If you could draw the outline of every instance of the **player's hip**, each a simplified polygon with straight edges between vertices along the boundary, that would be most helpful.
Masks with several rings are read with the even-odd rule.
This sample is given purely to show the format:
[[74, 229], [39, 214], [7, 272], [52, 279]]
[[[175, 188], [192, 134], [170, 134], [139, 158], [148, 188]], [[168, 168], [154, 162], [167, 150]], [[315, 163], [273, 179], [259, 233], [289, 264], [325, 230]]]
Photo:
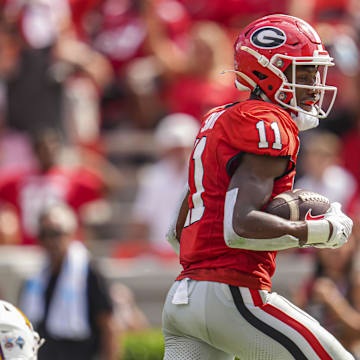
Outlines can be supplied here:
[[256, 267], [249, 266], [246, 268], [232, 264], [232, 266], [223, 266], [223, 264], [209, 266], [209, 264], [197, 263], [185, 268], [181, 273], [176, 280], [181, 280], [185, 278], [188, 278], [199, 281], [206, 281], [226, 284], [241, 287], [263, 290], [271, 290], [271, 277], [270, 272], [263, 267], [260, 266]]
[[[163, 330], [166, 335], [189, 337], [200, 340], [228, 353], [235, 353], [243, 359], [248, 359], [245, 355], [249, 348], [255, 348], [253, 327], [243, 315], [239, 313], [237, 308], [229, 285], [224, 283], [211, 281], [201, 281], [190, 279], [184, 279], [174, 283], [169, 292], [164, 306], [163, 315]], [[266, 299], [269, 293], [268, 291], [262, 290], [257, 292]], [[235, 287], [233, 288], [249, 291], [249, 289], [244, 287]], [[247, 304], [253, 306], [252, 302]], [[244, 301], [248, 302], [247, 297]]]
[[261, 352], [265, 352], [269, 359], [284, 360], [294, 359], [305, 360], [352, 359], [334, 338], [320, 326], [318, 322], [293, 304], [276, 293], [271, 293], [265, 290], [254, 290], [244, 287], [230, 286], [224, 283], [186, 279], [175, 283], [170, 290], [165, 303], [163, 315], [163, 322], [164, 334], [182, 337], [190, 337], [201, 340], [222, 351], [238, 355], [242, 359], [256, 359]]

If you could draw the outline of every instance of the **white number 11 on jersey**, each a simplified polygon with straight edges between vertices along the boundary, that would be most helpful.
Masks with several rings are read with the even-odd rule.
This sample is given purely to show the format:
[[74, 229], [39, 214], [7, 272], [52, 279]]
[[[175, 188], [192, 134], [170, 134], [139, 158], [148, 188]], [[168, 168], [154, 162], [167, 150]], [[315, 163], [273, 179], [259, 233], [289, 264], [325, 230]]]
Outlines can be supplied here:
[[[264, 120], [257, 122], [256, 127], [258, 130], [259, 136], [259, 140], [258, 147], [261, 148], [269, 148], [269, 143], [267, 140]], [[275, 140], [272, 145], [273, 150], [274, 149], [281, 150], [282, 148], [281, 137], [279, 127], [277, 122], [272, 122], [270, 126], [274, 133], [275, 139]]]
[[[202, 155], [205, 149], [207, 139], [205, 135], [204, 137], [196, 141], [193, 153], [192, 159], [194, 162], [194, 183], [196, 192], [191, 195], [193, 207], [189, 209], [186, 220], [184, 226], [188, 226], [200, 220], [202, 217], [205, 209], [202, 197], [202, 194], [205, 190], [203, 184], [204, 171], [202, 159]], [[269, 148], [269, 143], [267, 140], [264, 121], [259, 121], [256, 125], [259, 135], [259, 139], [258, 148]], [[280, 150], [282, 147], [280, 132], [277, 122], [272, 122], [270, 126], [274, 134], [275, 140], [272, 145], [272, 148]]]
[[205, 209], [201, 195], [205, 190], [203, 185], [203, 181], [204, 171], [202, 160], [202, 155], [205, 148], [207, 138], [203, 137], [196, 141], [192, 159], [194, 162], [194, 183], [196, 192], [192, 194], [192, 200], [193, 208], [189, 209], [186, 220], [184, 226], [188, 226], [200, 220], [203, 215]]

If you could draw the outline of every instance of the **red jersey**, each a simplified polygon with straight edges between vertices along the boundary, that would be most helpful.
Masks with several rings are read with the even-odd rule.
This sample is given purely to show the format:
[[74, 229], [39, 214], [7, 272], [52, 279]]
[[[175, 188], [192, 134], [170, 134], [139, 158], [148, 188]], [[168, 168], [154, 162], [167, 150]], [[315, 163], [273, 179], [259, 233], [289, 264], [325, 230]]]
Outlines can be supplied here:
[[231, 177], [241, 160], [242, 154], [247, 153], [271, 156], [289, 157], [288, 170], [280, 177], [275, 179], [271, 199], [279, 193], [292, 189], [295, 173], [295, 167], [299, 147], [298, 130], [297, 126], [288, 113], [277, 105], [257, 100], [250, 100], [243, 102], [224, 106], [215, 109], [206, 116], [198, 133], [190, 160], [189, 171], [189, 210], [181, 238], [180, 261], [184, 269], [177, 280], [187, 277], [198, 280], [217, 281], [236, 286], [244, 286], [254, 289], [271, 289], [271, 277], [275, 270], [275, 251], [253, 251], [229, 248], [224, 241], [223, 230], [224, 207], [225, 197]]

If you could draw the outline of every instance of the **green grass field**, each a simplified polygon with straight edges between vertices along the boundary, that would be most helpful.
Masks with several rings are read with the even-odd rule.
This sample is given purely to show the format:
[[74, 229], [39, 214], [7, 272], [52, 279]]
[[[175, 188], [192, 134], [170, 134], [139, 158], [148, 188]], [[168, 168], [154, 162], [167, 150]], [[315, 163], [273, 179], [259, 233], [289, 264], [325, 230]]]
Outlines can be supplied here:
[[[153, 329], [151, 330], [134, 333], [129, 333], [123, 337], [120, 341], [121, 345], [119, 351], [119, 360], [162, 360], [164, 353], [164, 341], [162, 335], [161, 330], [157, 329]], [[237, 358], [234, 360], [238, 360]]]

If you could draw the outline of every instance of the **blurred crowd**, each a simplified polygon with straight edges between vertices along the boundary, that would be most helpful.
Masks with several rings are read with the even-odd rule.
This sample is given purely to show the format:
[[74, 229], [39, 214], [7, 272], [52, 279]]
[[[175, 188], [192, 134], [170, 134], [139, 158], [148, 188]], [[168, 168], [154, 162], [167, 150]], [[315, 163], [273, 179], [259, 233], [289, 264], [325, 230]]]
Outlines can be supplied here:
[[[249, 94], [235, 89], [233, 75], [221, 72], [233, 68], [233, 43], [239, 30], [257, 17], [272, 13], [285, 13], [303, 18], [316, 28], [337, 65], [329, 71], [328, 82], [338, 87], [338, 96], [329, 118], [321, 121], [319, 129], [304, 134], [296, 186], [321, 193], [333, 201], [339, 201], [356, 222], [350, 251], [345, 255], [344, 270], [326, 268], [340, 262], [324, 261], [326, 249], [312, 255], [317, 268], [313, 277], [296, 296], [300, 306], [315, 309], [314, 316], [334, 318], [344, 343], [352, 349], [360, 347], [360, 307], [357, 275], [360, 262], [358, 254], [360, 206], [360, 0], [348, 0], [166, 0], [0, 0], [0, 245], [42, 245], [40, 217], [52, 206], [62, 204], [75, 213], [77, 226], [72, 235], [86, 245], [94, 242], [101, 243], [102, 255], [120, 259], [151, 257], [159, 261], [176, 261], [175, 254], [165, 242], [165, 234], [173, 210], [185, 184], [187, 162], [202, 116], [213, 107], [247, 98]], [[332, 290], [344, 307], [344, 313], [328, 304], [324, 289]], [[123, 287], [116, 292], [133, 303], [131, 292]], [[100, 307], [107, 315], [113, 307], [105, 300]], [[104, 329], [111, 327], [105, 319]], [[141, 324], [147, 326], [141, 314]], [[335, 321], [329, 320], [331, 329]]]

